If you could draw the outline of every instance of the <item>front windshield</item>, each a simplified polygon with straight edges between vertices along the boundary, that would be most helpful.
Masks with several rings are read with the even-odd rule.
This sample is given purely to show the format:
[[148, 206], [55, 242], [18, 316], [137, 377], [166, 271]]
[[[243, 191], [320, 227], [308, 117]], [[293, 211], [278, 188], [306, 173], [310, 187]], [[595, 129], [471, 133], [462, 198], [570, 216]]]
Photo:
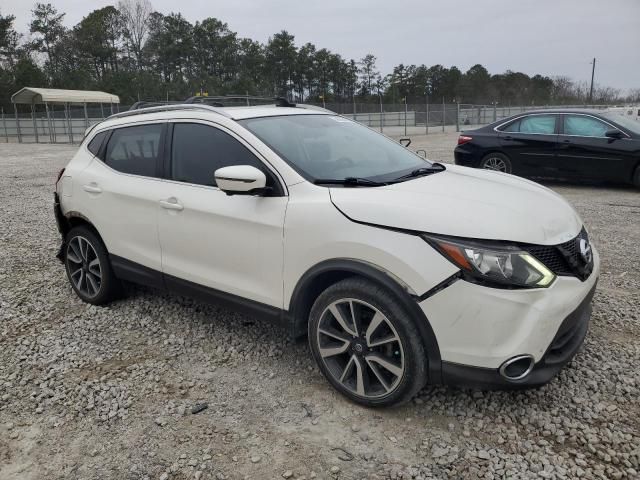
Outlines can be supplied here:
[[342, 117], [329, 115], [289, 115], [285, 116], [264, 117], [241, 120], [240, 123], [263, 141], [302, 175], [311, 181], [322, 179], [343, 179], [353, 177], [382, 182], [393, 180], [402, 175], [419, 168], [430, 167], [431, 163], [397, 143], [355, 122]]
[[631, 118], [626, 117], [620, 114], [610, 113], [601, 114], [603, 117], [616, 123], [637, 135], [640, 135], [640, 120], [636, 120]]

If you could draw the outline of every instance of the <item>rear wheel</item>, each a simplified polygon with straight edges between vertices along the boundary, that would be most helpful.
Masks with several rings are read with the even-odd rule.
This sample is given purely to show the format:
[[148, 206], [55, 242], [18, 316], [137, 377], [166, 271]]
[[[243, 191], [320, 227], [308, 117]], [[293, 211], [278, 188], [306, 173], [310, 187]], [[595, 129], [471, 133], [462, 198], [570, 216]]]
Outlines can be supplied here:
[[512, 173], [512, 166], [509, 158], [505, 155], [501, 153], [497, 152], [493, 152], [486, 155], [482, 160], [480, 164], [480, 168], [508, 173]]
[[412, 320], [396, 298], [387, 290], [362, 278], [348, 278], [330, 287], [319, 296], [311, 310], [309, 326], [309, 339], [311, 350], [320, 369], [329, 382], [339, 391], [350, 399], [367, 406], [387, 406], [408, 401], [423, 387], [427, 380], [426, 357], [423, 342]]
[[121, 286], [119, 281], [113, 273], [105, 246], [98, 236], [90, 229], [84, 226], [80, 226], [72, 229], [66, 236], [65, 265], [67, 275], [72, 287], [76, 293], [83, 301], [97, 305], [105, 304], [114, 299], [120, 291]]

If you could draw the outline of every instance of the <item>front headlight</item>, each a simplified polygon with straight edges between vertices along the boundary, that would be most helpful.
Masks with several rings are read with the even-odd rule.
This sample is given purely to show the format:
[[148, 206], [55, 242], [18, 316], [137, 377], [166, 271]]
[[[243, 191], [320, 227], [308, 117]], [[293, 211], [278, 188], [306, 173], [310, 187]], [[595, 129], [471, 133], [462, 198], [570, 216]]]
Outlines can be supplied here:
[[456, 240], [423, 234], [423, 238], [457, 266], [472, 280], [492, 284], [497, 287], [543, 288], [549, 286], [555, 278], [555, 274], [529, 253], [516, 247], [474, 241]]

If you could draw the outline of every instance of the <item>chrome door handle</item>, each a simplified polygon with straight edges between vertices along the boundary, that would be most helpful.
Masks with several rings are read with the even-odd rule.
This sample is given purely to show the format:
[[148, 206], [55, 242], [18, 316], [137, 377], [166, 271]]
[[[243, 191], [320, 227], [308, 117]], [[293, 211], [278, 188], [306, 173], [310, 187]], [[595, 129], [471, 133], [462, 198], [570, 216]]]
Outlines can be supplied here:
[[164, 200], [160, 200], [160, 206], [165, 209], [170, 210], [182, 211], [184, 207], [180, 204], [179, 204], [175, 198], [170, 198], [172, 199]]
[[91, 182], [93, 183], [91, 183], [87, 185], [83, 185], [83, 189], [87, 192], [92, 193], [101, 193], [102, 191], [102, 189], [101, 188], [96, 185], [98, 184]]

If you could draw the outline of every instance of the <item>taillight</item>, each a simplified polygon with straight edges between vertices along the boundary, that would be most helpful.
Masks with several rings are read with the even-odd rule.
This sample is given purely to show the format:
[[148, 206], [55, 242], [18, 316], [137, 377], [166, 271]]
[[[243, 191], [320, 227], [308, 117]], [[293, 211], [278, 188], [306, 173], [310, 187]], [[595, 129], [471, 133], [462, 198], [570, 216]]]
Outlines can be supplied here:
[[467, 143], [473, 140], [473, 138], [469, 136], [461, 135], [458, 138], [457, 144], [460, 145]]
[[55, 183], [57, 186], [57, 184], [60, 180], [65, 170], [65, 168], [62, 168], [58, 173], [57, 178]]

